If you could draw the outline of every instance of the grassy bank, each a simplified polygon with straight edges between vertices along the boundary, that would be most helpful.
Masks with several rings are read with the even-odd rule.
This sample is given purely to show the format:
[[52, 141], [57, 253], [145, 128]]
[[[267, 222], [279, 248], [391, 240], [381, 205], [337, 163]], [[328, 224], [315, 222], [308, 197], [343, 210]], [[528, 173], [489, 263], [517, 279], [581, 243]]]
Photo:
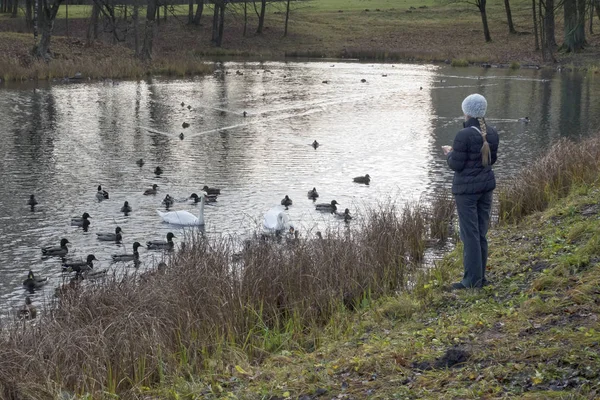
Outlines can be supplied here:
[[[247, 34], [243, 35], [244, 26], [242, 6], [230, 5], [225, 24], [225, 34], [222, 49], [211, 46], [211, 7], [207, 6], [200, 26], [187, 26], [187, 6], [178, 6], [168, 13], [167, 21], [160, 21], [154, 46], [158, 72], [168, 70], [177, 75], [195, 71], [198, 57], [218, 57], [222, 56], [257, 57], [264, 59], [281, 59], [285, 57], [336, 57], [394, 61], [449, 61], [458, 66], [484, 62], [516, 66], [542, 63], [540, 51], [534, 51], [534, 37], [530, 3], [523, 0], [511, 2], [514, 23], [519, 34], [508, 34], [503, 2], [488, 3], [488, 18], [493, 41], [487, 44], [483, 39], [480, 16], [476, 7], [465, 3], [409, 0], [401, 3], [391, 0], [326, 0], [292, 2], [288, 37], [283, 37], [285, 15], [281, 4], [268, 5], [264, 34], [255, 35], [257, 21], [253, 8], [249, 6]], [[88, 6], [69, 6], [69, 39], [65, 17], [65, 7], [61, 8], [55, 27], [54, 48], [59, 55], [57, 63], [65, 64], [64, 57], [83, 68], [90, 60], [109, 59], [116, 65], [114, 73], [108, 67], [102, 76], [136, 76], [156, 71], [133, 60], [130, 51], [126, 53], [123, 47], [132, 50], [134, 41], [130, 24], [124, 41], [118, 46], [106, 44], [112, 42], [111, 32], [100, 32], [100, 38], [89, 48], [82, 45], [85, 40], [90, 10]], [[53, 71], [40, 73], [31, 70], [24, 59], [32, 45], [30, 35], [13, 43], [12, 47], [19, 49], [5, 55], [2, 67], [8, 64], [14, 70], [9, 77], [50, 75], [63, 72], [67, 67], [50, 67]], [[561, 64], [598, 71], [599, 35], [587, 35], [588, 47], [579, 54], [556, 53]], [[11, 19], [2, 15], [0, 30], [25, 33], [24, 18]], [[557, 11], [557, 42], [562, 42], [562, 19]], [[13, 38], [0, 32], [0, 46], [6, 46]], [[600, 30], [596, 18], [593, 29]], [[185, 69], [178, 68], [184, 60]], [[122, 28], [128, 27], [124, 22], [120, 22]], [[144, 33], [141, 26], [140, 41]]]

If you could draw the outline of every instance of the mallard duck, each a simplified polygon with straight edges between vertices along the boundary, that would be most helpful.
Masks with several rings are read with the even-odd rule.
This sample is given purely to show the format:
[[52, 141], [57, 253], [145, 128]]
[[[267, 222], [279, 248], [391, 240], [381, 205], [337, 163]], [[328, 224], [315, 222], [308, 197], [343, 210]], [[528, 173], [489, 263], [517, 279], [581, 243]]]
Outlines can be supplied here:
[[162, 203], [168, 210], [174, 204], [174, 200], [168, 193], [163, 200]]
[[335, 212], [335, 216], [340, 219], [342, 219], [346, 222], [347, 222], [352, 219], [352, 216], [350, 215], [350, 211], [347, 207], [344, 211], [345, 212]]
[[142, 245], [138, 242], [134, 242], [133, 245], [133, 253], [131, 254], [118, 254], [112, 255], [112, 258], [113, 262], [117, 262], [134, 261], [139, 261], [139, 254], [138, 249]]
[[188, 110], [191, 110], [192, 106], [191, 108], [191, 105], [189, 105], [187, 106]]
[[281, 205], [285, 206], [286, 208], [292, 205], [293, 202], [292, 201], [289, 197], [290, 196], [286, 195], [285, 196], [281, 201]]
[[315, 205], [317, 211], [331, 212], [332, 213], [336, 211], [337, 209], [336, 205], [340, 204], [336, 200], [332, 200], [331, 203], [324, 203], [316, 204], [316, 207]]
[[519, 118], [518, 121], [521, 122], [525, 123], [529, 123], [530, 121], [529, 117], [522, 117], [524, 118]]
[[149, 241], [146, 243], [147, 247], [147, 249], [152, 250], [170, 250], [174, 248], [173, 238], [175, 238], [175, 236], [172, 232], [168, 232], [166, 236], [167, 240], [166, 241], [158, 240]]
[[88, 271], [93, 269], [93, 261], [95, 260], [97, 261], [96, 257], [92, 254], [88, 254], [86, 261], [80, 261], [64, 262], [62, 266], [64, 271], [71, 271], [79, 273]]
[[132, 209], [128, 202], [129, 201], [125, 201], [120, 211], [126, 214], [132, 212]]
[[184, 123], [183, 121], [182, 126], [184, 129], [189, 127], [190, 125], [189, 123], [185, 122]]
[[366, 79], [362, 78], [364, 79], [361, 79], [362, 84], [363, 83], [366, 83], [367, 82]]
[[67, 244], [70, 243], [66, 238], [62, 238], [60, 242], [60, 246], [53, 246], [45, 247], [41, 249], [43, 256], [57, 256], [64, 257], [68, 252]]
[[320, 145], [317, 140], [314, 140], [313, 144], [312, 142], [312, 147], [316, 149], [316, 147], [317, 149]]
[[73, 217], [71, 220], [71, 225], [74, 226], [79, 226], [85, 228], [87, 228], [90, 224], [89, 218], [91, 218], [91, 216], [86, 212], [81, 216], [83, 217]]
[[[204, 194], [204, 198], [206, 202], [216, 202], [217, 200], [217, 196], [219, 195], [212, 195]], [[193, 203], [197, 203], [201, 202], [201, 200], [199, 196], [195, 193], [193, 193], [190, 195], [190, 199], [191, 199], [195, 202]]]
[[122, 229], [118, 226], [117, 226], [114, 233], [110, 232], [108, 232], [96, 233], [97, 237], [98, 240], [103, 241], [109, 241], [113, 242], [120, 243], [122, 239]]
[[29, 205], [32, 211], [34, 208], [38, 203], [34, 195], [35, 194], [31, 194], [29, 199], [27, 203], [27, 205]]
[[109, 195], [108, 192], [102, 189], [101, 185], [99, 185], [97, 189], [96, 198], [100, 201], [102, 201], [106, 199], [109, 199]]
[[369, 174], [364, 175], [366, 176], [362, 176], [354, 177], [353, 180], [354, 182], [369, 185], [370, 181], [370, 177]]
[[161, 175], [163, 172], [162, 168], [159, 166], [157, 166], [154, 171], [155, 174], [157, 175]]
[[181, 107], [184, 107], [185, 105], [185, 104], [183, 101], [181, 104]]
[[308, 191], [308, 198], [313, 199], [313, 200], [319, 197], [319, 195], [315, 187], [313, 187], [313, 189]]
[[155, 195], [157, 192], [158, 185], [157, 184], [153, 184], [151, 189], [147, 189], [142, 193], [145, 195]]
[[243, 113], [243, 117], [246, 117], [247, 116], [247, 112], [245, 110]]
[[206, 194], [211, 195], [217, 195], [221, 194], [220, 189], [216, 188], [209, 188], [209, 187], [205, 185], [202, 189]]
[[31, 298], [27, 295], [25, 299], [25, 304], [20, 308], [19, 313], [19, 317], [22, 319], [32, 319], [36, 318], [37, 314], [37, 310], [35, 306], [33, 306]]
[[184, 134], [182, 133], [180, 133], [179, 137], [182, 141], [184, 138]]
[[137, 160], [136, 163], [139, 167], [142, 167], [144, 164], [145, 163], [143, 159], [141, 158]]
[[27, 279], [24, 280], [23, 285], [26, 289], [32, 290], [40, 288], [46, 284], [47, 282], [47, 278], [40, 278], [35, 276], [32, 270], [30, 270], [28, 274]]

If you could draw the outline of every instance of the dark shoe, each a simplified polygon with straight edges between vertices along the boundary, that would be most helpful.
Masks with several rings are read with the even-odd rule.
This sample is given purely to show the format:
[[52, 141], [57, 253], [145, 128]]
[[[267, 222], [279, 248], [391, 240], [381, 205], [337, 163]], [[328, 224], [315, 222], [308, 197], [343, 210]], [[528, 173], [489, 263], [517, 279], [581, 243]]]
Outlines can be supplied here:
[[483, 287], [492, 285], [492, 283], [486, 279], [484, 279], [482, 285]]
[[452, 284], [451, 283], [450, 289], [453, 290], [457, 290], [466, 289], [466, 286], [461, 283], [463, 282], [457, 282]]

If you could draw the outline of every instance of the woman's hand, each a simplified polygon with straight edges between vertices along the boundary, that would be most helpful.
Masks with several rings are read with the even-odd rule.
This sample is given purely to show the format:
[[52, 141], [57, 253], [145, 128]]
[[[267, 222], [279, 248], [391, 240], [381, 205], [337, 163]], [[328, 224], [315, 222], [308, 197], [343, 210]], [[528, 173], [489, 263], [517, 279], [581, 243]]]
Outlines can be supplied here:
[[443, 146], [442, 145], [442, 149], [444, 153], [444, 155], [448, 155], [448, 152], [449, 154], [452, 150], [452, 147], [447, 145]]

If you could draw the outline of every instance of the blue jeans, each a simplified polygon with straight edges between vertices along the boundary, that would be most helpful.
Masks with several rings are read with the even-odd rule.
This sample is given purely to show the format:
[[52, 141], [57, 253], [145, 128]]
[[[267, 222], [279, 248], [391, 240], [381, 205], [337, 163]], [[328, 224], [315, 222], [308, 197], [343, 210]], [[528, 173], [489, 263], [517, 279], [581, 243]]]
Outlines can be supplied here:
[[461, 240], [464, 246], [463, 252], [464, 272], [464, 276], [461, 283], [466, 287], [481, 287], [485, 281], [485, 271], [487, 262], [488, 250], [487, 233], [489, 224], [492, 201], [492, 190], [481, 194], [463, 195], [455, 195], [459, 219], [460, 235]]

